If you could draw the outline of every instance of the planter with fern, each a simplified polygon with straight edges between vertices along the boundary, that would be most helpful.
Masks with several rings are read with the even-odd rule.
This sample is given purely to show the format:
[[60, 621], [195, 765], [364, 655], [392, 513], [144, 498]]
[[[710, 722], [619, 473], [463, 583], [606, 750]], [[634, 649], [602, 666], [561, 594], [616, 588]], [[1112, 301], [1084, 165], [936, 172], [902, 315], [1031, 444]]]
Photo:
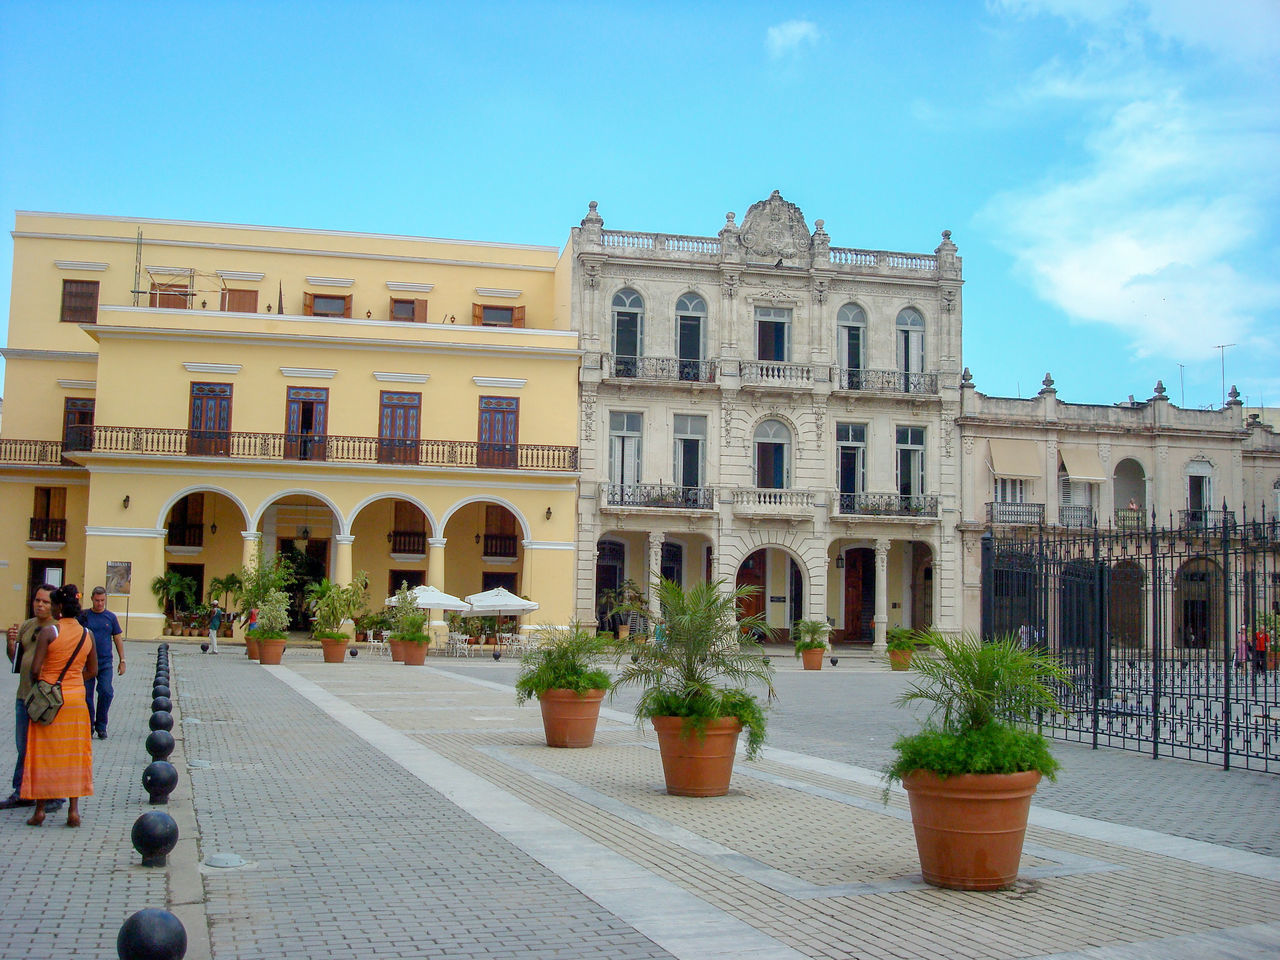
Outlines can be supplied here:
[[800, 620], [793, 623], [791, 630], [795, 656], [802, 661], [804, 670], [821, 670], [824, 657], [830, 648], [828, 638], [831, 628], [827, 622], [818, 620]]
[[916, 636], [910, 630], [900, 627], [895, 627], [888, 631], [886, 642], [887, 654], [891, 670], [896, 671], [905, 671], [909, 669], [916, 647]]
[[893, 743], [897, 757], [886, 772], [888, 781], [900, 781], [907, 792], [923, 879], [934, 886], [966, 890], [993, 890], [1010, 886], [1017, 878], [1031, 798], [1042, 776], [1054, 779], [1059, 765], [1049, 751], [1048, 741], [1030, 726], [1038, 711], [1060, 709], [1053, 687], [1070, 681], [1054, 657], [1039, 651], [1023, 649], [1015, 636], [982, 642], [971, 636], [949, 636], [933, 633], [923, 637], [937, 654], [917, 661], [912, 686], [898, 698], [898, 705], [921, 702], [933, 705], [922, 729]]
[[573, 623], [567, 627], [543, 629], [539, 635], [540, 646], [524, 655], [515, 684], [517, 703], [522, 705], [531, 698], [539, 699], [546, 743], [549, 747], [586, 748], [593, 744], [602, 698], [611, 686], [610, 676], [598, 664], [614, 647], [609, 640], [593, 634], [581, 624]]
[[761, 647], [747, 638], [766, 630], [761, 615], [737, 620], [739, 604], [757, 589], [752, 586], [729, 590], [724, 580], [685, 587], [663, 578], [657, 585], [660, 614], [655, 622], [662, 641], [625, 647], [619, 654], [620, 671], [614, 688], [632, 685], [643, 689], [635, 710], [637, 721], [650, 720], [658, 735], [667, 793], [680, 796], [722, 796], [728, 792], [738, 737], [744, 728], [748, 730], [746, 758], [757, 759], [765, 741], [766, 723], [762, 704], [747, 686], [759, 686], [771, 700], [773, 670], [763, 657]]

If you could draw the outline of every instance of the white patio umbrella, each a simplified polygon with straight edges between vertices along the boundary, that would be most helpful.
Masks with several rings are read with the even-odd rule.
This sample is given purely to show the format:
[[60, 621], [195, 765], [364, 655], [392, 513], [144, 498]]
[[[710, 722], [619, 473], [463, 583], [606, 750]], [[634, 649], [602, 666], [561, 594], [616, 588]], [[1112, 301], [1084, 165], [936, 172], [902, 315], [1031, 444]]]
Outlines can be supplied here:
[[522, 598], [501, 587], [470, 595], [465, 598], [469, 605], [469, 613], [474, 616], [521, 616], [539, 609], [539, 603]]
[[[411, 592], [414, 606], [427, 612], [429, 622], [432, 610], [451, 611], [465, 611], [469, 609], [468, 602], [446, 593], [433, 586], [416, 586]], [[394, 595], [386, 599], [385, 604], [393, 606], [397, 604], [397, 599]]]

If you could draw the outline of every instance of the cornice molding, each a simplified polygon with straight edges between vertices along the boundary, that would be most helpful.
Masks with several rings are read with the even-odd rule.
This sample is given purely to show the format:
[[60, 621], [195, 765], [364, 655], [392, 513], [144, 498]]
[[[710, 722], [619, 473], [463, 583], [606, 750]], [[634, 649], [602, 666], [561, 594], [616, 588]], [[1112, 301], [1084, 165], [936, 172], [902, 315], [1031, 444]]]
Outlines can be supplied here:
[[380, 382], [389, 382], [422, 384], [428, 382], [429, 374], [374, 371], [373, 374], [374, 379]]
[[528, 383], [527, 379], [488, 377], [476, 376], [471, 378], [477, 386], [502, 388], [511, 389], [521, 389]]
[[216, 272], [219, 277], [225, 280], [246, 281], [256, 282], [264, 279], [265, 273], [261, 272], [226, 270], [217, 270]]
[[418, 283], [406, 282], [386, 281], [386, 285], [389, 291], [427, 293], [433, 291], [435, 283]]
[[0, 351], [0, 355], [7, 360], [22, 359], [85, 362], [97, 362], [98, 354], [91, 352], [43, 350], [39, 349], [7, 347], [2, 347]]
[[167, 530], [163, 528], [148, 529], [144, 528], [129, 528], [97, 526], [85, 526], [86, 536], [108, 536], [146, 538], [153, 539], [167, 536]]
[[64, 389], [75, 390], [96, 390], [96, 381], [92, 380], [58, 379], [57, 382], [58, 386]]
[[144, 269], [150, 274], [156, 275], [179, 276], [185, 276], [189, 277], [194, 275], [194, 268], [190, 267], [146, 265]]
[[197, 373], [226, 374], [238, 374], [242, 368], [242, 364], [213, 363], [203, 362], [183, 362], [183, 366], [188, 372]]
[[474, 287], [476, 294], [480, 296], [503, 298], [518, 298], [523, 294], [523, 290], [488, 287]]
[[333, 369], [293, 367], [285, 367], [283, 366], [279, 368], [281, 374], [287, 377], [296, 377], [326, 379], [332, 379], [336, 376], [337, 370]]
[[354, 279], [306, 276], [305, 279], [308, 284], [319, 286], [348, 288], [354, 286]]
[[98, 272], [107, 270], [109, 265], [104, 262], [76, 261], [72, 260], [55, 260], [54, 264], [56, 268], [62, 270], [85, 271], [93, 271]]

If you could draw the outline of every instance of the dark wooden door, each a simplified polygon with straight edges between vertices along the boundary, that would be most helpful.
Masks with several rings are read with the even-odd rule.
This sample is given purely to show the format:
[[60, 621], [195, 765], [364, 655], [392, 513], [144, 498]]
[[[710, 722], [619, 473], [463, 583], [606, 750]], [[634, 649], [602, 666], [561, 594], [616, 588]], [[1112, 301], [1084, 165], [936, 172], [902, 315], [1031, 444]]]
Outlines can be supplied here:
[[232, 384], [206, 383], [191, 383], [188, 454], [203, 456], [228, 456], [230, 451], [230, 425], [232, 390]]
[[515, 469], [518, 465], [518, 422], [519, 402], [518, 398], [490, 397], [481, 397], [479, 414], [477, 467]]
[[421, 404], [421, 394], [383, 391], [381, 397], [379, 436], [379, 463], [404, 463], [417, 464], [418, 458], [419, 425]]
[[285, 443], [285, 458], [293, 460], [324, 460], [326, 451], [325, 444], [328, 390], [324, 388], [310, 388], [288, 387], [287, 392]]

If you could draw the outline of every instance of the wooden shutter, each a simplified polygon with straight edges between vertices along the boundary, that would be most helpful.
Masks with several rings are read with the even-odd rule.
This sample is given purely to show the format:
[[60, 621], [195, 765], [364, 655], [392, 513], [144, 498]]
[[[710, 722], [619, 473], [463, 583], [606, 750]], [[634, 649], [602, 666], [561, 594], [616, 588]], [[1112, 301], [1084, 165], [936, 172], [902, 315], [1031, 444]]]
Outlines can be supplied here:
[[243, 289], [229, 288], [222, 291], [222, 298], [221, 310], [228, 312], [256, 313], [258, 306], [258, 291], [253, 289]]
[[512, 327], [522, 328], [525, 324], [525, 306], [518, 306], [513, 308], [512, 317]]
[[303, 316], [312, 316], [314, 309], [314, 294], [309, 292], [303, 292], [303, 303], [304, 305]]
[[352, 318], [352, 305], [353, 297], [349, 294], [344, 299], [344, 305], [343, 318]]
[[66, 515], [66, 488], [60, 487], [54, 487], [50, 489], [48, 513], [50, 519], [65, 519]]
[[483, 321], [483, 305], [478, 303], [473, 303], [472, 308], [472, 323], [475, 325], [481, 325]]
[[415, 323], [427, 323], [428, 315], [427, 309], [428, 305], [428, 301], [424, 299], [414, 299], [413, 319]]

